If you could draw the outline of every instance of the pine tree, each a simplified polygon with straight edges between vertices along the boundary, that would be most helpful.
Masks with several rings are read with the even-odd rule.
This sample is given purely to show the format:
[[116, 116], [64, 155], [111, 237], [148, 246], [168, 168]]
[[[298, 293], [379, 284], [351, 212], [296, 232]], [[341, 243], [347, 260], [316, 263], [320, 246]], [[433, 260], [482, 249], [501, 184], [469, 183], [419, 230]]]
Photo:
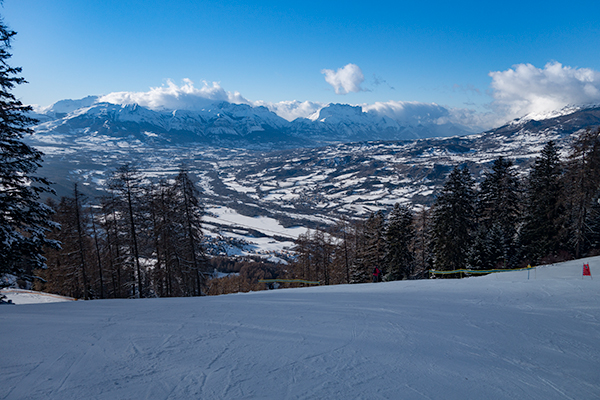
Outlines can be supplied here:
[[365, 225], [365, 230], [363, 260], [364, 266], [369, 275], [369, 279], [372, 279], [372, 274], [375, 267], [378, 267], [385, 274], [385, 248], [386, 244], [385, 239], [385, 218], [382, 211], [379, 211], [371, 214]]
[[431, 212], [429, 208], [424, 208], [415, 215], [415, 238], [414, 242], [415, 264], [415, 271], [414, 276], [419, 279], [428, 277], [428, 272], [431, 268], [433, 260], [432, 249], [432, 235]]
[[56, 247], [60, 244], [45, 237], [55, 225], [50, 219], [53, 210], [39, 200], [42, 193], [53, 193], [49, 181], [33, 175], [41, 164], [43, 154], [25, 144], [22, 140], [25, 135], [33, 132], [30, 127], [35, 121], [26, 114], [33, 109], [19, 102], [11, 92], [15, 86], [27, 82], [20, 76], [21, 68], [12, 67], [7, 63], [11, 55], [9, 51], [12, 39], [16, 33], [12, 31], [0, 20], [0, 273], [12, 273], [28, 280], [33, 268], [44, 267], [43, 247]]
[[527, 185], [523, 226], [519, 235], [519, 240], [522, 263], [536, 263], [544, 257], [556, 255], [561, 245], [560, 233], [564, 215], [564, 210], [561, 204], [562, 187], [561, 180], [563, 169], [556, 146], [553, 141], [549, 141], [545, 146], [530, 172]]
[[[481, 185], [477, 209], [478, 221], [480, 226], [478, 230], [477, 241], [485, 241], [487, 248], [485, 258], [480, 259], [482, 268], [511, 267], [516, 260], [513, 256], [515, 252], [517, 227], [520, 216], [520, 195], [519, 182], [510, 160], [500, 157], [494, 161], [491, 171], [485, 177]], [[483, 255], [480, 251], [479, 258]]]
[[595, 255], [600, 254], [600, 190], [596, 197], [596, 201], [590, 209], [586, 223], [586, 227], [588, 227], [589, 231], [589, 238], [591, 251], [589, 255]]
[[348, 237], [351, 242], [352, 254], [354, 254], [354, 258], [350, 261], [349, 268], [349, 273], [350, 283], [362, 283], [369, 282], [372, 278], [372, 272], [374, 267], [371, 263], [370, 257], [367, 250], [368, 246], [366, 244], [368, 235], [367, 221], [360, 220], [354, 222], [352, 232]]
[[432, 220], [432, 225], [434, 262], [435, 268], [439, 270], [454, 270], [466, 267], [467, 255], [471, 244], [475, 226], [474, 214], [475, 204], [474, 181], [468, 169], [456, 167], [450, 174], [434, 204]]
[[600, 128], [587, 129], [574, 139], [566, 170], [564, 182], [566, 201], [566, 207], [569, 213], [568, 232], [570, 244], [576, 258], [578, 258], [591, 247], [593, 232], [591, 228], [593, 219], [592, 210], [595, 206], [600, 192]]
[[497, 222], [488, 228], [482, 225], [478, 227], [474, 235], [473, 242], [468, 253], [467, 266], [472, 269], [478, 269], [482, 270], [487, 269], [502, 268], [506, 267], [506, 261], [508, 257], [505, 244], [505, 232]]
[[415, 229], [413, 223], [413, 213], [407, 206], [400, 206], [397, 202], [389, 216], [385, 232], [386, 248], [386, 280], [400, 280], [412, 276], [414, 269], [414, 256], [411, 245], [415, 237]]

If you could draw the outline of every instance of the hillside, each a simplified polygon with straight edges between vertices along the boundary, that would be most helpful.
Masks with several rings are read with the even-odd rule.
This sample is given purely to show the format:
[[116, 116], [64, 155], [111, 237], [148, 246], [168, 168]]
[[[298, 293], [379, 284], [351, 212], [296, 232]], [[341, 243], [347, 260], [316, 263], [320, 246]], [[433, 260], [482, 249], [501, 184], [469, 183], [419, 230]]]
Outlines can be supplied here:
[[[210, 214], [205, 218], [206, 235], [213, 240], [226, 239], [227, 243], [220, 243], [218, 247], [233, 247], [229, 254], [256, 254], [267, 251], [284, 251], [291, 248], [291, 241], [308, 228], [329, 226], [342, 216], [352, 218], [390, 207], [397, 202], [418, 205], [430, 205], [449, 172], [456, 165], [467, 165], [476, 179], [481, 179], [495, 158], [502, 156], [513, 160], [521, 175], [525, 173], [548, 139], [555, 140], [565, 153], [573, 134], [588, 127], [600, 125], [600, 107], [565, 109], [549, 115], [527, 117], [486, 132], [474, 135], [399, 141], [371, 141], [339, 143], [315, 147], [298, 147], [286, 150], [252, 149], [244, 148], [242, 140], [237, 148], [209, 146], [199, 143], [169, 143], [168, 138], [145, 130], [128, 131], [130, 125], [119, 125], [124, 119], [137, 120], [164, 115], [147, 109], [94, 103], [94, 98], [83, 101], [60, 103], [46, 113], [54, 118], [37, 126], [36, 133], [27, 141], [46, 154], [40, 173], [52, 180], [59, 196], [71, 195], [73, 184], [77, 181], [90, 200], [105, 194], [103, 190], [106, 180], [119, 165], [130, 163], [141, 169], [147, 177], [174, 176], [181, 165], [187, 165], [202, 189], [202, 198]], [[336, 124], [343, 123], [349, 129], [368, 125], [352, 125], [352, 113], [358, 112], [355, 108], [337, 105], [322, 109], [317, 117]], [[112, 109], [117, 114], [105, 121], [89, 117], [102, 114]], [[239, 109], [229, 104], [232, 110], [251, 110], [247, 105]], [[78, 129], [73, 128], [73, 121], [81, 121]], [[177, 119], [189, 111], [168, 117]], [[299, 146], [295, 138], [289, 146]], [[195, 126], [193, 120], [187, 121], [189, 126]]]
[[[197, 398], [210, 399], [237, 398], [419, 399], [428, 398], [560, 399], [565, 398], [587, 399], [600, 397], [600, 278], [600, 257], [543, 267], [530, 271], [511, 272], [461, 280], [426, 280], [281, 290], [198, 298], [83, 301], [1, 307], [2, 328], [0, 382], [5, 399], [52, 399]], [[595, 280], [581, 279], [582, 263], [589, 261]]]

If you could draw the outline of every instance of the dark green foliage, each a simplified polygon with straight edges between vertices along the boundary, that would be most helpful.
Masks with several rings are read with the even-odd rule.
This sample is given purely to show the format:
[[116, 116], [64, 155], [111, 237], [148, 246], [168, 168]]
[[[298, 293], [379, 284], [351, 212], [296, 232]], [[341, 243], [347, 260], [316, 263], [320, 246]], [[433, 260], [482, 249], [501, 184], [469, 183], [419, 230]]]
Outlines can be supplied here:
[[372, 281], [374, 267], [378, 267], [385, 273], [384, 267], [385, 265], [385, 219], [383, 213], [380, 211], [376, 213], [372, 213], [366, 221], [360, 221], [355, 224], [355, 232], [352, 236], [355, 257], [350, 263], [349, 269], [350, 283], [362, 283]]
[[568, 213], [567, 232], [570, 248], [577, 259], [594, 247], [593, 238], [597, 232], [594, 227], [594, 208], [597, 204], [597, 200], [600, 193], [600, 128], [588, 129], [574, 139], [567, 165], [564, 182], [565, 205]]
[[0, 273], [12, 273], [28, 280], [33, 268], [44, 267], [43, 247], [57, 247], [58, 243], [46, 238], [46, 234], [55, 226], [50, 220], [51, 208], [40, 202], [40, 194], [52, 191], [47, 180], [33, 175], [42, 162], [42, 153], [26, 145], [22, 140], [24, 135], [32, 133], [30, 127], [35, 121], [26, 115], [32, 108], [22, 104], [11, 92], [15, 86], [26, 82], [20, 75], [22, 69], [10, 67], [8, 61], [11, 56], [9, 51], [12, 38], [16, 33], [8, 29], [0, 19]]
[[479, 227], [474, 246], [480, 248], [484, 245], [488, 248], [485, 253], [480, 250], [473, 249], [471, 255], [475, 257], [469, 264], [482, 269], [504, 267], [512, 267], [516, 261], [514, 256], [516, 244], [515, 242], [520, 213], [521, 202], [519, 184], [512, 162], [500, 157], [495, 160], [491, 170], [485, 177], [481, 185], [477, 210]]
[[488, 228], [480, 225], [474, 236], [473, 242], [468, 254], [467, 264], [469, 268], [483, 270], [487, 269], [506, 268], [508, 256], [504, 244], [505, 235], [502, 228], [499, 224], [495, 224]]
[[364, 258], [366, 265], [370, 268], [371, 272], [376, 266], [383, 270], [384, 270], [385, 260], [385, 250], [386, 246], [385, 235], [385, 218], [382, 211], [378, 211], [377, 213], [372, 213], [366, 222], [364, 243], [365, 247]]
[[350, 245], [354, 250], [354, 258], [349, 263], [349, 279], [350, 283], [362, 283], [369, 282], [372, 278], [372, 273], [373, 267], [369, 262], [369, 257], [367, 253], [366, 239], [367, 235], [367, 224], [365, 220], [355, 222], [354, 227], [353, 234], [349, 237], [351, 241]]
[[475, 209], [475, 202], [474, 181], [468, 169], [456, 167], [450, 174], [440, 194], [437, 198], [433, 208], [432, 223], [434, 263], [436, 270], [451, 270], [460, 269], [466, 267], [467, 255], [470, 248], [475, 227], [474, 213]]
[[596, 197], [596, 202], [590, 208], [589, 213], [587, 219], [586, 226], [589, 230], [590, 253], [590, 255], [595, 255], [600, 254], [600, 192]]
[[412, 243], [415, 237], [415, 228], [413, 222], [413, 213], [407, 206], [400, 206], [397, 202], [389, 216], [385, 232], [386, 248], [385, 268], [386, 272], [385, 280], [398, 280], [405, 279], [413, 275], [414, 271], [414, 254], [412, 248]]
[[556, 256], [561, 246], [560, 234], [564, 219], [564, 208], [561, 202], [563, 186], [561, 179], [563, 168], [555, 143], [550, 140], [546, 145], [537, 159], [529, 175], [525, 198], [524, 220], [519, 237], [520, 250], [522, 263], [536, 263], [545, 257]]
[[421, 279], [429, 276], [428, 272], [432, 267], [433, 263], [432, 244], [432, 232], [431, 213], [429, 208], [424, 208], [415, 214], [415, 237], [413, 243], [415, 265], [414, 278]]

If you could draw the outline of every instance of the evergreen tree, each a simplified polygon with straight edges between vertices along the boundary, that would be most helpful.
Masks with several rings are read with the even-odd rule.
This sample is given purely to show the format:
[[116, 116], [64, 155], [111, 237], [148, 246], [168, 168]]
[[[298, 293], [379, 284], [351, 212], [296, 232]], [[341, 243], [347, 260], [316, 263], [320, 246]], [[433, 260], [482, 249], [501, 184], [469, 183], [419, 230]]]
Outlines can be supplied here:
[[600, 128], [587, 129], [574, 139], [566, 170], [564, 182], [566, 201], [566, 208], [568, 212], [568, 235], [571, 249], [577, 259], [592, 246], [592, 238], [594, 234], [592, 230], [594, 216], [592, 211], [595, 206], [600, 192]]
[[428, 277], [428, 271], [431, 269], [433, 261], [432, 248], [432, 235], [431, 212], [429, 208], [424, 208], [415, 215], [415, 238], [414, 243], [415, 265], [415, 272], [414, 276], [418, 279]]
[[385, 250], [386, 246], [385, 237], [385, 218], [382, 211], [379, 211], [371, 214], [365, 225], [364, 238], [363, 265], [366, 269], [365, 271], [368, 275], [368, 280], [372, 279], [373, 270], [376, 266], [385, 274]]
[[360, 220], [353, 223], [353, 233], [347, 236], [351, 242], [352, 253], [354, 254], [354, 258], [350, 261], [349, 272], [350, 283], [363, 283], [371, 281], [372, 277], [372, 272], [374, 267], [371, 263], [370, 257], [367, 251], [367, 247], [366, 242], [368, 235], [367, 221]]
[[454, 270], [466, 267], [467, 255], [471, 244], [475, 226], [474, 214], [475, 204], [474, 181], [468, 169], [456, 167], [449, 175], [440, 194], [436, 199], [433, 209], [433, 229], [432, 227], [434, 262], [435, 268], [439, 270]]
[[520, 216], [520, 196], [519, 182], [510, 160], [500, 157], [494, 161], [491, 171], [485, 177], [481, 185], [477, 209], [478, 221], [480, 226], [476, 238], [480, 250], [484, 250], [480, 247], [485, 242], [485, 257], [482, 252], [474, 249], [473, 255], [477, 254], [479, 261], [474, 263], [482, 268], [511, 267], [516, 261], [514, 256], [516, 243], [517, 226]]
[[400, 280], [412, 276], [414, 269], [414, 255], [411, 246], [415, 236], [415, 229], [413, 223], [413, 213], [407, 206], [400, 206], [397, 202], [389, 216], [385, 232], [386, 246], [386, 280]]
[[586, 225], [589, 230], [589, 238], [591, 251], [589, 255], [595, 255], [600, 254], [600, 190], [596, 197], [596, 201], [590, 209], [587, 220]]
[[561, 177], [563, 170], [556, 146], [553, 141], [549, 141], [543, 149], [540, 155], [535, 161], [529, 175], [525, 201], [524, 220], [519, 236], [522, 263], [536, 263], [544, 257], [554, 255], [558, 252], [561, 243], [560, 236], [561, 226], [563, 222], [564, 212], [561, 202], [561, 194], [563, 187], [561, 183]]
[[40, 201], [41, 194], [53, 192], [48, 181], [34, 175], [42, 160], [42, 153], [25, 144], [22, 140], [25, 135], [33, 132], [30, 126], [36, 121], [26, 115], [33, 109], [19, 102], [11, 92], [17, 85], [25, 83], [24, 78], [20, 77], [21, 68], [12, 67], [7, 63], [11, 55], [9, 51], [12, 39], [16, 33], [12, 31], [0, 20], [0, 273], [12, 273], [28, 280], [33, 268], [44, 267], [43, 247], [57, 247], [58, 243], [48, 239], [45, 235], [56, 225], [49, 220], [53, 209]]
[[467, 266], [472, 269], [490, 269], [507, 267], [506, 266], [508, 256], [505, 244], [505, 232], [499, 224], [495, 223], [490, 228], [480, 225], [475, 232], [472, 245], [468, 253]]

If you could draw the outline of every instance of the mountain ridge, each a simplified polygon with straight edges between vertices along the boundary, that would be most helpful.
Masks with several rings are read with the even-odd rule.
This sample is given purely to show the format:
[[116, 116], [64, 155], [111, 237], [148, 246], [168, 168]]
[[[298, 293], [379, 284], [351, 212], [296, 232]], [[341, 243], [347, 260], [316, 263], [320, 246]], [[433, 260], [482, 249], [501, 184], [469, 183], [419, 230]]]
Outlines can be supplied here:
[[400, 140], [439, 136], [460, 135], [473, 133], [471, 129], [460, 124], [439, 120], [445, 116], [442, 108], [423, 117], [408, 116], [404, 122], [384, 114], [345, 104], [328, 104], [307, 118], [297, 118], [292, 121], [286, 120], [264, 106], [253, 106], [220, 101], [198, 110], [176, 109], [153, 109], [136, 104], [116, 104], [99, 101], [99, 97], [89, 96], [79, 100], [64, 100], [44, 109], [38, 109], [34, 115], [40, 122], [35, 128], [37, 133], [46, 134], [56, 132], [65, 134], [71, 131], [75, 133], [84, 125], [99, 133], [123, 137], [126, 132], [143, 141], [142, 132], [149, 132], [168, 142], [177, 143], [196, 142], [205, 144], [240, 148], [269, 149], [317, 146], [334, 142], [347, 142], [363, 140]]
[[[246, 216], [245, 222], [267, 218], [285, 228], [296, 226], [315, 228], [331, 225], [341, 218], [357, 218], [379, 210], [387, 210], [397, 202], [419, 207], [432, 205], [437, 191], [453, 167], [459, 165], [468, 167], [476, 180], [480, 181], [495, 159], [501, 156], [511, 160], [520, 175], [524, 175], [547, 141], [554, 140], [565, 157], [572, 135], [591, 126], [600, 126], [600, 107], [579, 109], [571, 113], [540, 121], [528, 119], [516, 120], [495, 129], [471, 135], [403, 140], [386, 140], [343, 142], [332, 140], [329, 144], [317, 146], [309, 138], [299, 145], [293, 143], [304, 139], [276, 130], [258, 130], [251, 134], [261, 137], [251, 146], [231, 146], [237, 139], [235, 130], [226, 133], [237, 116], [224, 107], [220, 108], [210, 127], [225, 145], [194, 142], [190, 128], [178, 132], [176, 123], [198, 123], [201, 130], [206, 126], [206, 120], [186, 110], [162, 113], [131, 105], [123, 106], [106, 103], [71, 112], [69, 120], [57, 119], [38, 124], [34, 135], [25, 138], [28, 143], [45, 153], [44, 162], [38, 173], [52, 180], [59, 196], [71, 196], [74, 182], [91, 199], [105, 195], [106, 181], [119, 166], [128, 163], [134, 165], [147, 177], [173, 177], [182, 165], [186, 166], [202, 191], [202, 200], [215, 216], [207, 226], [207, 235], [218, 240], [227, 239], [239, 244], [242, 254], [262, 248], [256, 233], [264, 235], [263, 241], [282, 243], [290, 238], [281, 238], [270, 230], [240, 226], [230, 215]], [[231, 107], [248, 126], [258, 123], [244, 115], [251, 108]], [[287, 146], [265, 146], [268, 140], [281, 141]], [[142, 116], [153, 123], [142, 123]], [[239, 241], [242, 231], [246, 239]], [[133, 120], [128, 126], [125, 119]]]

